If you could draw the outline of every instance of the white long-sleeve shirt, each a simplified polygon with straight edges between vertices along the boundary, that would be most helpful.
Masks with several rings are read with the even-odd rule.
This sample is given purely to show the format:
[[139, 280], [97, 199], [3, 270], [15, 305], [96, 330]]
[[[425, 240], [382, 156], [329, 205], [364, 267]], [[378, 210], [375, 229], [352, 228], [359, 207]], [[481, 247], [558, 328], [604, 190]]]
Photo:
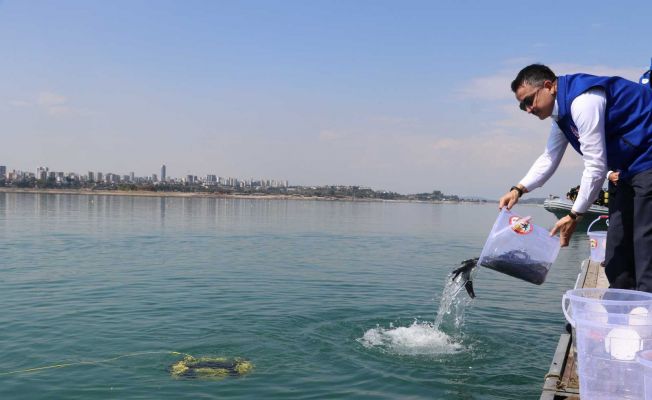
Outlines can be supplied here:
[[[600, 88], [595, 88], [583, 93], [575, 98], [571, 104], [571, 116], [578, 130], [578, 138], [583, 155], [584, 169], [580, 184], [580, 189], [572, 208], [576, 213], [584, 213], [597, 197], [604, 181], [607, 171], [607, 162], [605, 140], [604, 118], [606, 105], [606, 98], [604, 90]], [[558, 108], [556, 99], [552, 115], [553, 121], [547, 144], [543, 154], [539, 156], [525, 176], [520, 182], [529, 192], [541, 186], [553, 175], [558, 166], [569, 142], [557, 124]]]

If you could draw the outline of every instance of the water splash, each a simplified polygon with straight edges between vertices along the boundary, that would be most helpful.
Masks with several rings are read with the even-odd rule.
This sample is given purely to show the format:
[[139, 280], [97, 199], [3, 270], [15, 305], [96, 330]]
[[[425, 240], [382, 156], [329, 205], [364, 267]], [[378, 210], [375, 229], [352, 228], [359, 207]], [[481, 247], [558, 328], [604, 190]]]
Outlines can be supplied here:
[[[465, 281], [459, 277], [454, 280], [450, 279], [453, 275], [449, 273], [441, 298], [439, 308], [434, 322], [421, 321], [415, 320], [412, 325], [395, 327], [391, 322], [388, 329], [380, 326], [367, 330], [362, 337], [357, 339], [365, 348], [378, 348], [393, 354], [406, 355], [433, 355], [452, 354], [462, 351], [464, 347], [461, 342], [461, 329], [464, 323], [465, 309], [472, 301], [464, 288]], [[453, 329], [449, 335], [442, 328]]]
[[432, 323], [415, 321], [408, 327], [394, 327], [391, 323], [389, 328], [377, 327], [366, 331], [362, 338], [357, 339], [361, 344], [368, 348], [377, 347], [394, 354], [405, 355], [430, 355], [451, 354], [459, 351], [464, 347], [459, 343], [455, 342], [450, 336], [445, 333], [434, 328]]
[[[465, 282], [460, 274], [455, 280], [450, 279], [451, 275], [449, 274], [441, 297], [440, 304], [433, 327], [439, 330], [446, 317], [452, 315], [453, 326], [456, 332], [460, 332], [464, 323], [465, 311], [467, 307], [472, 303], [472, 299], [468, 296], [464, 287]], [[471, 272], [471, 279], [475, 274], [477, 268]]]

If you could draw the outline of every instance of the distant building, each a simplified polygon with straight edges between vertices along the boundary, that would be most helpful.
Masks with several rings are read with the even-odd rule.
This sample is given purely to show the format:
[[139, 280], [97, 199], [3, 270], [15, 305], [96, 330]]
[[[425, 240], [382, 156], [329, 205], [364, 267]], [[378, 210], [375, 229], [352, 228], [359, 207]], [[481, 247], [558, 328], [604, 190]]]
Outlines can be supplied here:
[[95, 176], [94, 172], [90, 171], [88, 173], [88, 181], [92, 182], [95, 181]]
[[158, 182], [158, 178], [156, 174], [152, 174], [151, 178], [152, 182]]
[[161, 170], [160, 176], [161, 180], [161, 182], [166, 182], [167, 177], [166, 170], [166, 165], [162, 165]]
[[132, 170], [132, 172], [130, 172], [130, 177], [129, 181], [133, 183], [135, 182], [135, 174]]
[[97, 182], [103, 182], [103, 173], [101, 172], [97, 172]]
[[2, 178], [6, 177], [7, 169], [6, 171], [6, 166], [0, 165], [0, 178]]
[[36, 175], [36, 179], [45, 181], [47, 178], [48, 168], [39, 167], [37, 170]]
[[111, 173], [107, 173], [106, 176], [106, 182], [109, 183], [120, 183], [120, 176], [116, 174]]

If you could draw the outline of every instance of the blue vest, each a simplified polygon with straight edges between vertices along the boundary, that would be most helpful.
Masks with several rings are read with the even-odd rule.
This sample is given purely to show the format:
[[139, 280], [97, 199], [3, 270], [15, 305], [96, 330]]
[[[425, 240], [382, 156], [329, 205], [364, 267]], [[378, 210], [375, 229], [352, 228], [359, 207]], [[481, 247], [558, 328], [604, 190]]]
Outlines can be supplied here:
[[558, 76], [557, 91], [557, 99], [559, 114], [558, 125], [573, 147], [581, 154], [578, 136], [578, 131], [571, 117], [571, 103], [579, 95], [592, 88], [600, 87], [605, 91], [606, 97], [605, 124], [605, 135], [607, 155], [607, 165], [610, 170], [620, 171], [620, 179], [627, 180], [638, 173], [652, 168], [652, 89], [619, 77], [601, 77], [584, 74]]

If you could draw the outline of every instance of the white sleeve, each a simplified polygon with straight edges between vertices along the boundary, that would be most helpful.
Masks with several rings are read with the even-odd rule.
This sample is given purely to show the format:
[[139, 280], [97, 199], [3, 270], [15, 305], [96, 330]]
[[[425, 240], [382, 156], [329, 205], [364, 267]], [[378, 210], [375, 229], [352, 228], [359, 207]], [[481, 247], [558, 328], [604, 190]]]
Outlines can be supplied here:
[[571, 116], [578, 130], [580, 149], [583, 155], [584, 169], [580, 184], [580, 189], [572, 209], [578, 213], [583, 213], [590, 207], [597, 197], [605, 179], [607, 172], [604, 120], [606, 101], [604, 90], [600, 89], [592, 89], [576, 97], [571, 106]]
[[559, 127], [553, 120], [550, 133], [545, 150], [537, 159], [533, 164], [523, 179], [519, 183], [522, 185], [530, 192], [537, 188], [542, 186], [554, 173], [560, 163], [568, 144], [568, 141]]

